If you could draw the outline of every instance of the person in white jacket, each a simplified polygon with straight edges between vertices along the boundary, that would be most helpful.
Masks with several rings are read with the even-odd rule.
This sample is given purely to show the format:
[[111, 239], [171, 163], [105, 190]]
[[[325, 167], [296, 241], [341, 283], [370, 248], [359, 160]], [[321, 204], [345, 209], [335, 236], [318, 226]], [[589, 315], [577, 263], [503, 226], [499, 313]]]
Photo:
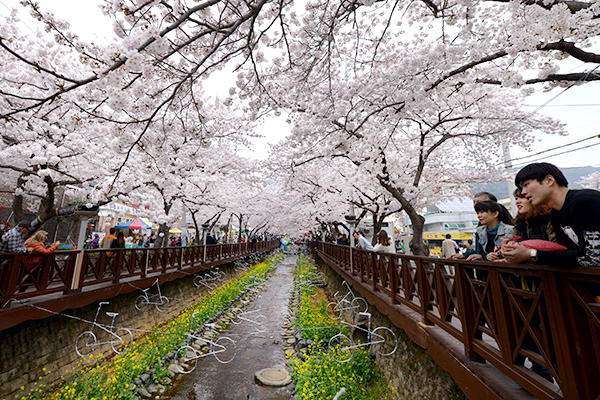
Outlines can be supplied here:
[[374, 251], [378, 252], [387, 253], [395, 253], [396, 251], [393, 242], [390, 238], [385, 230], [382, 230], [377, 233], [377, 243], [374, 248]]

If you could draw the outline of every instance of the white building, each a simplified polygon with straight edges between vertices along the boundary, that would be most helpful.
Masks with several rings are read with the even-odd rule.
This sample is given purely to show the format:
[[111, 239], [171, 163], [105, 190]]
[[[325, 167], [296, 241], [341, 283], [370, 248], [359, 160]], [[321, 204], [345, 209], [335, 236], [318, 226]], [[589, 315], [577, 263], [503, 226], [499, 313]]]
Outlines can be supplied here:
[[432, 207], [428, 207], [428, 212], [424, 215], [425, 219], [424, 232], [450, 232], [474, 233], [478, 223], [477, 215], [473, 208], [473, 201], [470, 199], [461, 199], [442, 202]]

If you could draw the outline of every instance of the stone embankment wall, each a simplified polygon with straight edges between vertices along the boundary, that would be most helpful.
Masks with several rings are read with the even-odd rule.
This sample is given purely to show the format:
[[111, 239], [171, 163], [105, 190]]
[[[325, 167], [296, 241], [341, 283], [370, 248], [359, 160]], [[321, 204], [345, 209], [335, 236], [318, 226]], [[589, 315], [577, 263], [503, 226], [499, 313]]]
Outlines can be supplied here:
[[[16, 395], [21, 396], [38, 387], [41, 382], [48, 383], [56, 381], [85, 361], [75, 351], [75, 341], [81, 333], [90, 329], [90, 323], [81, 320], [93, 321], [98, 307], [98, 301], [82, 308], [64, 311], [70, 317], [63, 315], [54, 315], [44, 319], [29, 321], [0, 332], [0, 399], [14, 399]], [[135, 330], [150, 330], [160, 324], [169, 320], [189, 306], [208, 290], [204, 286], [196, 287], [193, 282], [193, 275], [165, 283], [160, 288], [162, 294], [169, 298], [169, 305], [160, 313], [154, 305], [145, 305], [140, 312], [135, 307], [135, 300], [142, 294], [141, 290], [118, 296], [110, 300], [110, 304], [102, 306], [97, 323], [109, 325], [111, 321], [105, 312], [118, 312], [114, 326], [131, 328], [134, 338], [144, 333]], [[111, 353], [110, 345], [96, 347], [94, 355]], [[229, 279], [234, 272], [232, 266], [228, 264], [219, 268], [227, 274], [225, 279]], [[99, 341], [108, 341], [107, 334], [94, 328]], [[157, 294], [155, 285], [148, 293]]]
[[[393, 325], [387, 317], [377, 311], [375, 307], [369, 305], [369, 311], [371, 315], [371, 329], [381, 326], [389, 327], [395, 334], [398, 340], [398, 347], [394, 354], [385, 357], [378, 355], [376, 361], [379, 368], [383, 372], [391, 387], [394, 387], [399, 399], [467, 399], [460, 388], [448, 373], [438, 366], [426, 350], [416, 345], [403, 330]], [[345, 294], [346, 290], [342, 285], [343, 280], [336, 272], [323, 261], [316, 257], [317, 266], [327, 279], [329, 293], [333, 296], [338, 291]], [[360, 330], [353, 333], [352, 340], [359, 339], [364, 343], [366, 339]]]

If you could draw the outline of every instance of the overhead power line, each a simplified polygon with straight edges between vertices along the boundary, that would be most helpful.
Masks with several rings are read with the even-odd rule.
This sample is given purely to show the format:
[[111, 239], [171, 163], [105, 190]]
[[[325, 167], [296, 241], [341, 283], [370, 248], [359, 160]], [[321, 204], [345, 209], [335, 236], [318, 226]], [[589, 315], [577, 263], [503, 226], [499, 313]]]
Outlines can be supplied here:
[[574, 149], [568, 150], [561, 152], [545, 157], [533, 160], [530, 160], [526, 162], [520, 163], [513, 167], [519, 167], [532, 163], [545, 160], [549, 157], [552, 157], [577, 151], [581, 150], [595, 146], [600, 145], [600, 142], [596, 143], [595, 143], [580, 147]]
[[585, 107], [600, 106], [600, 104], [576, 104], [548, 105], [537, 105], [529, 104], [525, 104], [522, 106], [529, 107]]
[[[25, 26], [32, 32], [36, 35], [36, 31], [34, 30], [28, 25], [20, 18], [19, 17], [19, 22]], [[0, 0], [0, 4], [1, 4], [10, 12], [12, 12], [13, 8], [12, 8], [7, 5], [1, 0]], [[2, 18], [3, 16], [5, 20], [9, 20], [7, 19], [10, 17], [2, 15]], [[17, 26], [17, 30], [22, 33], [20, 34], [26, 35], [20, 30]]]
[[556, 95], [551, 98], [543, 104], [539, 106], [533, 111], [532, 110], [531, 114], [535, 114], [536, 113], [541, 109], [546, 106], [551, 102], [571, 88], [582, 81], [583, 81], [597, 70], [600, 66], [600, 65], [598, 65], [590, 71], [575, 82], [574, 82], [567, 87]]
[[506, 162], [512, 162], [537, 156], [548, 152], [566, 147], [580, 143], [589, 140], [596, 138], [600, 138], [600, 135], [597, 134], [592, 136], [572, 142], [541, 151], [539, 152], [524, 156], [510, 159]]

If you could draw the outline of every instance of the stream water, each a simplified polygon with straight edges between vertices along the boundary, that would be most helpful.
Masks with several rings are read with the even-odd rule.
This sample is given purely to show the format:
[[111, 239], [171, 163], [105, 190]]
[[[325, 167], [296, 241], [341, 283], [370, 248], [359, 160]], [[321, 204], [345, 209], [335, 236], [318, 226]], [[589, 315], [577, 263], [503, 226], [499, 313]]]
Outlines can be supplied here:
[[285, 340], [282, 336], [284, 332], [282, 328], [287, 314], [291, 293], [293, 289], [293, 270], [297, 260], [296, 256], [287, 255], [277, 267], [273, 275], [266, 283], [259, 297], [245, 307], [245, 311], [260, 310], [247, 316], [251, 319], [260, 313], [266, 317], [266, 321], [260, 329], [265, 332], [257, 332], [256, 325], [249, 322], [244, 322], [238, 325], [232, 324], [221, 335], [228, 336], [236, 342], [237, 354], [229, 364], [221, 364], [212, 355], [199, 359], [195, 370], [173, 386], [163, 397], [175, 400], [235, 400], [242, 399], [265, 400], [280, 400], [292, 398], [293, 384], [277, 388], [260, 385], [255, 381], [254, 373], [265, 368], [274, 368], [287, 370], [285, 354], [283, 348]]

